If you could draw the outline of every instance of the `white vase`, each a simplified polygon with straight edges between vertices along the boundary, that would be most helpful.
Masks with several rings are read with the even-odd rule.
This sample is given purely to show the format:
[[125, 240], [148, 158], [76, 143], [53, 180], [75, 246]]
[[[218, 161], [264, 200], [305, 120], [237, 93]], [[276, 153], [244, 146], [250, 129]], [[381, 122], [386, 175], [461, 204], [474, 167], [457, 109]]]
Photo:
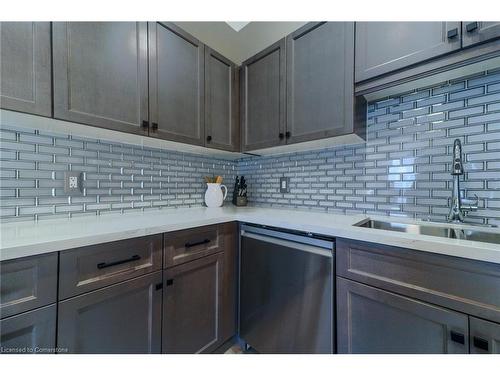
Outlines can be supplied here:
[[[227, 195], [227, 187], [218, 183], [207, 183], [207, 189], [205, 193], [205, 202], [207, 207], [221, 207]], [[225, 190], [223, 195], [222, 188]]]

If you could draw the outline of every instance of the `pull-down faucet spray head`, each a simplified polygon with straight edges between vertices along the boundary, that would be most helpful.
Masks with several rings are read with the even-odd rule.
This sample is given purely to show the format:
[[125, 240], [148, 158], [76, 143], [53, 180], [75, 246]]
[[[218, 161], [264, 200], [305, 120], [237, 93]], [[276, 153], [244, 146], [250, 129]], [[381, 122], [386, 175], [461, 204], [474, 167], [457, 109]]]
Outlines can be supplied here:
[[460, 139], [456, 139], [454, 142], [453, 149], [453, 160], [452, 171], [451, 175], [463, 175], [464, 173], [463, 165], [462, 160], [462, 148]]

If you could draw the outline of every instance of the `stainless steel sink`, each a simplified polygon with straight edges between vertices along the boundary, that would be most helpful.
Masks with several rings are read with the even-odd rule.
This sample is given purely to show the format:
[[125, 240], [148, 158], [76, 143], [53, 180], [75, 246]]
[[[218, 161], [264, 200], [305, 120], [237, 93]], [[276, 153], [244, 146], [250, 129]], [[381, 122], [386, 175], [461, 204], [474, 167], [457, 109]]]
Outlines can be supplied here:
[[358, 223], [354, 226], [400, 232], [433, 236], [445, 238], [476, 241], [489, 243], [500, 244], [500, 232], [486, 231], [480, 230], [473, 228], [464, 228], [459, 226], [434, 225], [401, 223], [388, 221], [372, 220], [368, 219]]

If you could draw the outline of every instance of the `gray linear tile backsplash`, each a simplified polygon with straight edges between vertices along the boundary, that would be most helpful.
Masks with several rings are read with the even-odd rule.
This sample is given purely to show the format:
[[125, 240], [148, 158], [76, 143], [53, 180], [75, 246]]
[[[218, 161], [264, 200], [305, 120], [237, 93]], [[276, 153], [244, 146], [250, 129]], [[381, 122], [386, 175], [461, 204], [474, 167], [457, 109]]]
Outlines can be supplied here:
[[[4, 127], [0, 131], [0, 154], [1, 172], [0, 189], [1, 199], [0, 214], [2, 221], [27, 220], [85, 215], [100, 215], [112, 212], [142, 211], [151, 209], [202, 206], [205, 188], [202, 176], [211, 175], [222, 175], [230, 190], [236, 173], [236, 162], [156, 149], [131, 146], [123, 144], [17, 128], [13, 126]], [[70, 170], [84, 172], [84, 195], [67, 197], [64, 191], [64, 172]]]
[[[207, 157], [51, 133], [21, 129], [11, 124], [0, 129], [0, 216], [3, 221], [25, 220], [146, 210], [162, 208], [201, 206], [205, 189], [202, 179], [204, 175], [221, 174], [230, 190], [226, 204], [230, 204], [230, 197], [235, 175], [242, 174], [247, 178], [250, 205], [260, 206], [293, 207], [323, 211], [402, 216], [443, 220], [448, 212], [448, 203], [452, 185], [450, 173], [451, 148], [455, 138], [461, 138], [466, 156], [464, 189], [467, 196], [478, 195], [480, 209], [469, 214], [469, 220], [484, 223], [500, 223], [500, 69], [471, 77], [417, 90], [367, 104], [368, 131], [366, 144], [276, 156], [244, 158], [238, 161], [228, 161]], [[63, 175], [66, 170], [77, 170], [85, 173], [85, 195], [68, 197], [64, 193]], [[279, 193], [279, 179], [282, 175], [290, 177], [290, 193]]]
[[[466, 155], [465, 180], [461, 185], [467, 196], [472, 197], [476, 194], [480, 199], [478, 211], [469, 213], [468, 220], [483, 223], [500, 223], [500, 69], [431, 87], [425, 88], [368, 104], [368, 127], [366, 144], [274, 157], [254, 157], [242, 160], [238, 163], [238, 173], [246, 176], [248, 182], [249, 200], [253, 205], [282, 207], [297, 207], [323, 211], [376, 214], [445, 220], [452, 186], [450, 167], [452, 145], [455, 138], [461, 138]], [[284, 194], [279, 193], [279, 179], [282, 175], [290, 177], [290, 193]]]

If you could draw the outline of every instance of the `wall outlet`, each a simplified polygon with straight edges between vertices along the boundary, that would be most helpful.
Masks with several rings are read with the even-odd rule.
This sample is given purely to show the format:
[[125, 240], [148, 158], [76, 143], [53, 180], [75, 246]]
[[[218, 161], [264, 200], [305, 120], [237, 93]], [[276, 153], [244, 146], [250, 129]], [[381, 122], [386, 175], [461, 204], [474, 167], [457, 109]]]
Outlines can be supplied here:
[[280, 180], [280, 193], [289, 193], [290, 191], [289, 185], [290, 183], [290, 178], [288, 177], [281, 177]]
[[66, 171], [64, 175], [64, 192], [68, 195], [82, 195], [83, 191], [83, 173], [78, 171]]

